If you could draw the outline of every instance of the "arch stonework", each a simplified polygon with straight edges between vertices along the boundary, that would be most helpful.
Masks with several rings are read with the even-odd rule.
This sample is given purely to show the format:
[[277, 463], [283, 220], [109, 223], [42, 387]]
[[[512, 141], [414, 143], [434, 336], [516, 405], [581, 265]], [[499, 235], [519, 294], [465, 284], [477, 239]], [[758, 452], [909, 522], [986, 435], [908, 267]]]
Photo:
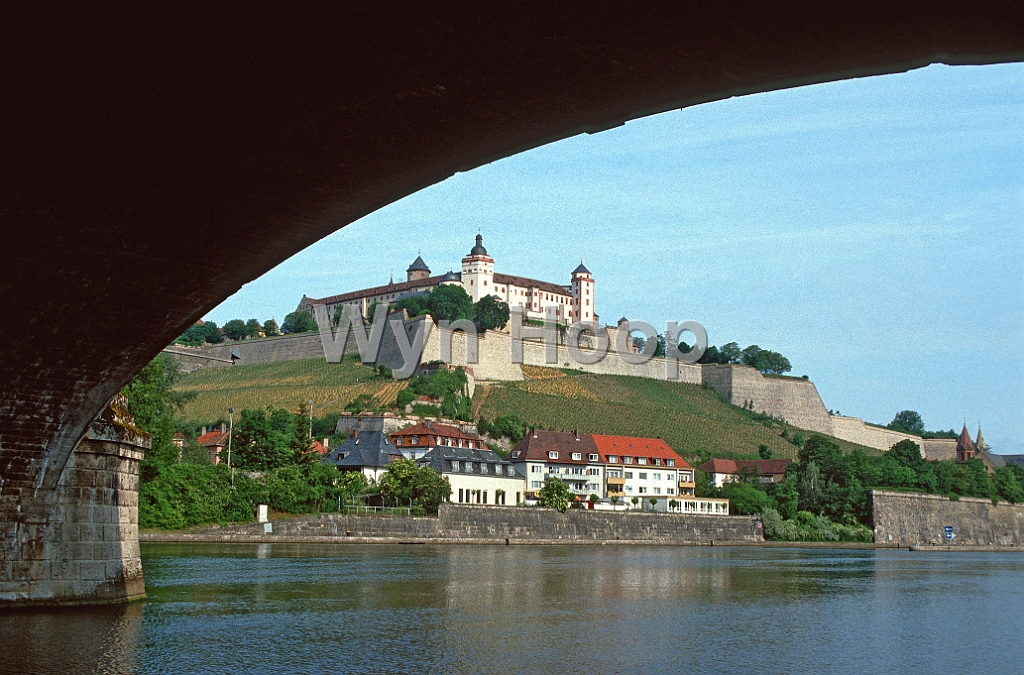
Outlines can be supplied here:
[[[979, 64], [1024, 60], [1023, 9], [1000, 2], [716, 3], [676, 2], [642, 8], [586, 3], [569, 10], [554, 3], [526, 1], [502, 5], [345, 3], [333, 7], [163, 6], [55, 6], [40, 2], [2, 10], [4, 103], [0, 108], [0, 271], [0, 540], [0, 601], [11, 601], [10, 588], [42, 588], [32, 561], [38, 538], [53, 537], [63, 513], [52, 499], [75, 464], [72, 455], [106, 405], [129, 378], [186, 327], [237, 289], [288, 257], [367, 213], [460, 171], [571, 135], [601, 131], [633, 118], [726, 97], [837, 79], [904, 71], [932, 63]], [[36, 534], [26, 539], [26, 513], [38, 520]]]

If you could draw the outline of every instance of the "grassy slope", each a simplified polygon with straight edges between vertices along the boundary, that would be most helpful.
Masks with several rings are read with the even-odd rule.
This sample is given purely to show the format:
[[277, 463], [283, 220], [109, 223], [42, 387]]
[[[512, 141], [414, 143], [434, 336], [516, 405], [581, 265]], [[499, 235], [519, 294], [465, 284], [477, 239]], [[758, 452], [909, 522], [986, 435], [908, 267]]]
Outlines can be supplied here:
[[348, 357], [342, 363], [328, 363], [323, 359], [315, 359], [243, 366], [201, 369], [184, 376], [175, 384], [175, 390], [194, 392], [196, 397], [185, 406], [183, 415], [187, 420], [203, 423], [224, 417], [229, 406], [236, 409], [264, 407], [271, 405], [295, 411], [301, 402], [312, 400], [316, 416], [341, 412], [346, 404], [360, 394], [368, 393], [376, 396], [379, 403], [392, 404], [399, 391], [406, 386], [405, 382], [380, 380], [372, 369]]
[[[631, 377], [570, 374], [554, 369], [523, 367], [528, 379], [491, 386], [484, 397], [484, 387], [478, 387], [473, 411], [493, 419], [498, 415], [513, 413], [532, 425], [556, 429], [662, 438], [687, 459], [756, 455], [758, 444], [767, 444], [777, 457], [795, 457], [796, 447], [780, 437], [781, 427], [768, 428], [726, 402], [714, 392], [698, 386]], [[185, 406], [184, 418], [201, 424], [223, 417], [227, 408], [263, 407], [269, 405], [295, 410], [301, 402], [312, 398], [316, 416], [339, 411], [358, 394], [371, 393], [382, 403], [391, 404], [405, 383], [378, 379], [370, 368], [348, 358], [339, 364], [330, 364], [321, 359], [197, 370], [183, 377], [174, 388], [197, 393], [195, 398]], [[879, 451], [840, 441], [845, 450], [856, 447], [875, 455]], [[797, 429], [787, 425], [790, 435]]]

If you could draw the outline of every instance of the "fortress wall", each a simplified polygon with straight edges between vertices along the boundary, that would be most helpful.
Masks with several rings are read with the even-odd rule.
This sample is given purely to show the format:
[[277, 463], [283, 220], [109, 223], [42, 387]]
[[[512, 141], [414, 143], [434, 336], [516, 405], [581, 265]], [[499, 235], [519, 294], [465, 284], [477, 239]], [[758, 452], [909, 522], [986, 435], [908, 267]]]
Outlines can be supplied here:
[[808, 380], [766, 377], [751, 366], [706, 364], [701, 366], [703, 382], [707, 382], [735, 405], [742, 405], [747, 401], [753, 401], [754, 410], [783, 418], [788, 422], [803, 429], [833, 435], [832, 421], [813, 383]]
[[[242, 357], [237, 365], [248, 365], [325, 357], [319, 333], [298, 334], [205, 345], [197, 347], [187, 347], [180, 345], [170, 346], [183, 372], [190, 372], [203, 368], [231, 366], [229, 362], [233, 351], [238, 350]], [[200, 357], [212, 357], [225, 360], [219, 361]]]
[[451, 335], [451, 364], [472, 368], [475, 381], [516, 381], [524, 379], [520, 366], [511, 362], [511, 340], [510, 335], [491, 331], [478, 335], [478, 363], [467, 363], [466, 334], [461, 331], [444, 331], [434, 326], [426, 343], [422, 359], [423, 364], [440, 359], [440, 342], [443, 335]]
[[[1024, 546], [1024, 505], [1002, 502], [994, 506], [991, 500], [963, 497], [955, 502], [943, 496], [883, 491], [870, 491], [872, 520], [876, 543], [896, 543], [904, 546], [918, 544], [980, 546]], [[945, 526], [953, 526], [956, 537], [951, 540], [944, 539]]]
[[[832, 416], [833, 435], [838, 438], [881, 450], [888, 450], [897, 443], [903, 440], [912, 440], [921, 448], [923, 443], [920, 437], [865, 424], [862, 419], [842, 416]], [[921, 456], [925, 456], [923, 449]]]

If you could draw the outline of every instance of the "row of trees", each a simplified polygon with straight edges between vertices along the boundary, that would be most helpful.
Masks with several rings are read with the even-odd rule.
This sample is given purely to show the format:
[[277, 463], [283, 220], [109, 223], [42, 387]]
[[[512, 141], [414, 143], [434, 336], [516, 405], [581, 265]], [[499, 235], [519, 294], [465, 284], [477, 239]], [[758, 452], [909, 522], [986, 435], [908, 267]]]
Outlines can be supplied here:
[[788, 359], [779, 353], [769, 350], [762, 349], [756, 345], [751, 345], [741, 350], [738, 344], [734, 342], [730, 342], [719, 348], [713, 345], [709, 346], [698, 362], [704, 364], [739, 364], [751, 366], [765, 374], [781, 375], [791, 371], [792, 367]]
[[274, 319], [269, 319], [262, 325], [257, 319], [253, 318], [246, 321], [236, 319], [230, 320], [220, 329], [215, 322], [209, 321], [191, 326], [174, 342], [191, 346], [196, 346], [206, 343], [221, 343], [226, 338], [234, 341], [258, 337], [264, 335], [268, 337], [279, 335], [278, 325]]
[[[470, 320], [475, 322], [480, 331], [505, 328], [510, 317], [508, 304], [492, 296], [486, 296], [475, 303], [461, 285], [448, 284], [438, 286], [430, 291], [404, 297], [389, 305], [391, 312], [404, 309], [409, 317], [414, 317], [429, 314], [437, 321], [444, 320], [452, 322], [460, 320]], [[331, 320], [335, 327], [339, 325], [343, 312], [347, 310], [345, 305], [338, 305]], [[372, 303], [367, 310], [367, 315], [363, 320], [368, 322], [374, 315], [378, 303]]]
[[731, 508], [738, 513], [764, 515], [766, 536], [785, 539], [795, 537], [813, 540], [817, 537], [863, 540], [870, 515], [867, 492], [870, 488], [918, 491], [955, 497], [967, 496], [1019, 502], [1024, 501], [1024, 469], [1013, 465], [998, 469], [994, 475], [989, 474], [980, 460], [974, 459], [962, 464], [951, 461], [930, 462], [921, 457], [919, 446], [910, 440], [902, 441], [880, 456], [869, 455], [857, 450], [845, 455], [834, 441], [814, 434], [798, 450], [798, 461], [790, 465], [785, 480], [776, 484], [762, 484], [755, 472], [740, 476], [740, 480], [717, 489], [707, 483], [707, 475], [697, 475], [698, 496], [717, 496], [730, 499]]

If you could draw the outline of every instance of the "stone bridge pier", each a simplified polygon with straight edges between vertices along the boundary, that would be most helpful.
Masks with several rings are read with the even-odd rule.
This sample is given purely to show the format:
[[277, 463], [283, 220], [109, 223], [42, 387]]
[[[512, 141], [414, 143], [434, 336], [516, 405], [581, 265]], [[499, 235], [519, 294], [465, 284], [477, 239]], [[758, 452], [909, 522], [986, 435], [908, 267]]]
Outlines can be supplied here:
[[147, 434], [136, 428], [124, 408], [126, 401], [120, 395], [91, 426], [68, 458], [53, 486], [0, 484], [0, 526], [4, 543], [0, 555], [0, 607], [122, 603], [143, 597], [144, 587], [138, 539], [138, 491], [139, 465], [150, 442]]

